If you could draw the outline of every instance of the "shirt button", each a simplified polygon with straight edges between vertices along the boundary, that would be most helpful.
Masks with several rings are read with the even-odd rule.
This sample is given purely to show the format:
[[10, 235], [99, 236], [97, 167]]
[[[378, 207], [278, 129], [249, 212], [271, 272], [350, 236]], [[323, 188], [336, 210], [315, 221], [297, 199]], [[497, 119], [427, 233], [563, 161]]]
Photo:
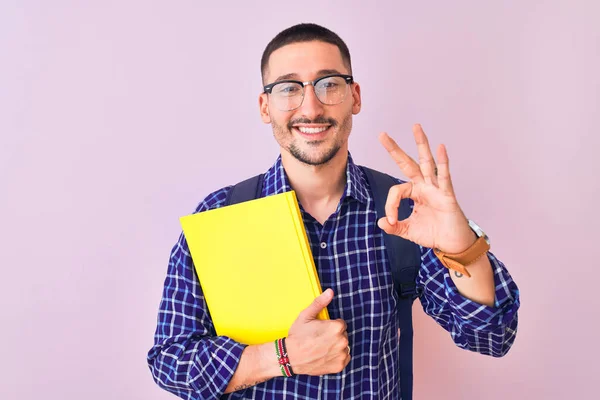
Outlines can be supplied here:
[[321, 248], [324, 249], [328, 246], [327, 245], [325, 242], [321, 242], [320, 245]]

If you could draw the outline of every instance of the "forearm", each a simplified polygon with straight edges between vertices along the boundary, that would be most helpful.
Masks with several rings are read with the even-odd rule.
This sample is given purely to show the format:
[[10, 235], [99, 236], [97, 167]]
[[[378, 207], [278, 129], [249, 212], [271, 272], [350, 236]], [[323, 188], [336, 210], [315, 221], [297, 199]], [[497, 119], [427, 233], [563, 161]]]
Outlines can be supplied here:
[[277, 376], [282, 375], [277, 362], [277, 358], [275, 350], [274, 343], [267, 343], [265, 344], [247, 346], [242, 353], [240, 361], [224, 393], [229, 393], [247, 388], [258, 384]]
[[466, 268], [471, 277], [468, 277], [456, 271], [449, 271], [451, 278], [460, 294], [464, 297], [477, 303], [493, 307], [495, 300], [495, 294], [494, 273], [489, 258], [484, 255]]
[[[493, 306], [489, 306], [467, 298], [461, 293], [451, 277], [455, 272], [448, 269], [441, 263], [432, 250], [423, 248], [423, 262], [418, 276], [417, 285], [422, 293], [420, 298], [424, 311], [431, 316], [445, 329], [450, 332], [454, 342], [460, 347], [469, 349], [484, 354], [499, 356], [506, 354], [513, 344], [518, 324], [517, 311], [520, 305], [519, 290], [505, 266], [489, 251], [486, 258], [491, 265], [492, 276], [495, 289]], [[469, 270], [469, 274], [474, 274], [476, 270]]]
[[180, 335], [165, 335], [157, 339], [148, 356], [148, 363], [155, 381], [162, 388], [184, 398], [198, 398], [216, 400], [222, 395], [236, 368], [240, 361], [244, 349], [243, 345], [223, 336], [209, 337], [201, 337], [195, 334], [189, 333]]

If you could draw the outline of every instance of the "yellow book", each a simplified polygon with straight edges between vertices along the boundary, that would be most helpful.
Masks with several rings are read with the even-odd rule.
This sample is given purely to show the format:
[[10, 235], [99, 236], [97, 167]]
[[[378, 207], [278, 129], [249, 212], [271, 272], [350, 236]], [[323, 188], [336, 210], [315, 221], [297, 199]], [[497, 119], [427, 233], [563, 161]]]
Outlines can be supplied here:
[[[217, 335], [227, 336], [243, 344], [257, 344], [269, 342], [287, 335], [290, 327], [297, 317], [322, 291], [295, 192], [289, 191], [283, 193], [181, 217], [180, 221], [189, 247], [194, 264]], [[319, 319], [329, 319], [326, 307], [319, 315]]]

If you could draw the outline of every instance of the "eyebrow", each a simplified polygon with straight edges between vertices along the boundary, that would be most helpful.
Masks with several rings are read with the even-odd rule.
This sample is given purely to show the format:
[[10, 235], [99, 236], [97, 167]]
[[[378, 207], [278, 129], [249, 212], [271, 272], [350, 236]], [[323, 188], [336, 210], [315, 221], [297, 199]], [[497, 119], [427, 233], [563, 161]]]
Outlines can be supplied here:
[[[274, 82], [278, 82], [284, 80], [300, 80], [298, 74], [296, 73], [290, 73], [278, 77]], [[320, 77], [328, 75], [336, 74], [340, 74], [342, 73], [335, 69], [324, 69], [317, 72], [317, 77]]]

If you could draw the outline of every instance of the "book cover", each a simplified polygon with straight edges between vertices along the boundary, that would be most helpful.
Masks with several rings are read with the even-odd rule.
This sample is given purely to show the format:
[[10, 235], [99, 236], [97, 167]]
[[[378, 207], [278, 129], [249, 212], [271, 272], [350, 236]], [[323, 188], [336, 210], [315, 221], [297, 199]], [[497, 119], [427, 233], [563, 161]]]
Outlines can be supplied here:
[[[322, 291], [295, 192], [290, 191], [283, 193], [181, 217], [180, 221], [217, 335], [223, 335], [245, 344], [260, 344], [287, 336], [289, 328], [302, 310], [308, 306]], [[325, 308], [319, 315], [319, 319], [330, 319]]]

